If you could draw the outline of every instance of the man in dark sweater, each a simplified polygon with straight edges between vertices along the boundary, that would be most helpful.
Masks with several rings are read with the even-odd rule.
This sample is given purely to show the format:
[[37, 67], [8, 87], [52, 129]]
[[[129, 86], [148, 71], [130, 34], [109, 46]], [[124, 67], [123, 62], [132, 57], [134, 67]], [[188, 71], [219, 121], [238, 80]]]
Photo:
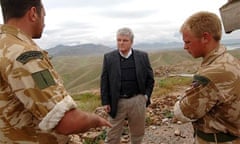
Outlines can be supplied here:
[[131, 142], [133, 144], [140, 144], [144, 135], [145, 119], [145, 112], [146, 106], [150, 105], [150, 98], [154, 85], [154, 78], [152, 69], [149, 61], [148, 54], [144, 52], [137, 50], [132, 49], [133, 40], [134, 36], [132, 31], [128, 28], [122, 28], [117, 31], [117, 45], [118, 49], [104, 55], [103, 65], [101, 77], [101, 92], [102, 104], [105, 109], [105, 111], [109, 113], [109, 119], [113, 127], [109, 130], [107, 136], [106, 141], [105, 139], [106, 144], [116, 144], [120, 143], [120, 139], [125, 119], [127, 119], [130, 130]]

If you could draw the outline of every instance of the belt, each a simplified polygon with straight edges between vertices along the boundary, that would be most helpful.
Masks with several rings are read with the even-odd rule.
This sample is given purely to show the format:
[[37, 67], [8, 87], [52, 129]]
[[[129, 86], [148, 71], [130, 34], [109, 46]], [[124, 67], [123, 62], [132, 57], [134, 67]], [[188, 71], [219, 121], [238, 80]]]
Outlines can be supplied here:
[[201, 131], [197, 130], [195, 130], [195, 134], [199, 137], [208, 142], [227, 142], [232, 141], [240, 137], [236, 136], [235, 136], [228, 133], [205, 133]]
[[125, 95], [120, 95], [120, 98], [127, 98], [125, 99], [131, 98], [139, 94], [135, 94], [129, 95], [123, 94]]

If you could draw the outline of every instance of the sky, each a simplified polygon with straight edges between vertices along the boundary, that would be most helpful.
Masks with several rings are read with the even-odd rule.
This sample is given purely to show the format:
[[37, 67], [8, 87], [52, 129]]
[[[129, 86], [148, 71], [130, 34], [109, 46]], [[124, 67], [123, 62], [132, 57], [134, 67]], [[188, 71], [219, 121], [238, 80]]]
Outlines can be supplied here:
[[[116, 45], [116, 32], [119, 28], [128, 27], [132, 29], [135, 36], [134, 43], [156, 43], [154, 42], [164, 43], [176, 41], [181, 42], [182, 38], [179, 29], [184, 20], [192, 14], [199, 11], [208, 11], [213, 12], [220, 16], [219, 8], [227, 2], [227, 0], [149, 0], [42, 0], [44, 6], [46, 11], [44, 32], [41, 39], [35, 41], [41, 48], [46, 49], [54, 47], [61, 44], [66, 45], [87, 44], [85, 43], [103, 44], [112, 47]], [[236, 31], [224, 36], [224, 39], [240, 38], [240, 31]], [[2, 24], [2, 16], [0, 22]]]

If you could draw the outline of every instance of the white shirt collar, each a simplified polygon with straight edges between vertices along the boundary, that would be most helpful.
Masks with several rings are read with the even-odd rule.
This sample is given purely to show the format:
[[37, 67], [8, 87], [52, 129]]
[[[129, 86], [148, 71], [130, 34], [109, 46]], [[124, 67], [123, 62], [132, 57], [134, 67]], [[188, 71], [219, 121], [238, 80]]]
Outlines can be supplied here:
[[123, 54], [120, 50], [119, 52], [122, 57], [126, 58], [126, 59], [130, 57], [132, 53], [132, 49], [131, 48], [127, 55], [123, 55]]

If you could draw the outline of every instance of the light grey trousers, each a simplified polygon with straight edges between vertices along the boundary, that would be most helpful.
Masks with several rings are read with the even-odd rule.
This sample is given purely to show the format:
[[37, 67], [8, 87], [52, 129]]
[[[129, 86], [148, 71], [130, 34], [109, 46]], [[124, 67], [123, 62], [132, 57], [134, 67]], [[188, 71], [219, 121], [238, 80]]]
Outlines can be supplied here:
[[131, 98], [125, 99], [120, 99], [118, 105], [118, 111], [116, 116], [114, 119], [109, 116], [109, 120], [113, 127], [109, 129], [107, 133], [107, 137], [105, 141], [105, 144], [119, 144], [122, 133], [125, 120], [127, 117], [130, 134], [131, 142], [133, 144], [141, 144], [142, 139], [143, 139], [145, 127], [145, 119], [146, 103], [146, 99], [144, 95], [138, 95]]

